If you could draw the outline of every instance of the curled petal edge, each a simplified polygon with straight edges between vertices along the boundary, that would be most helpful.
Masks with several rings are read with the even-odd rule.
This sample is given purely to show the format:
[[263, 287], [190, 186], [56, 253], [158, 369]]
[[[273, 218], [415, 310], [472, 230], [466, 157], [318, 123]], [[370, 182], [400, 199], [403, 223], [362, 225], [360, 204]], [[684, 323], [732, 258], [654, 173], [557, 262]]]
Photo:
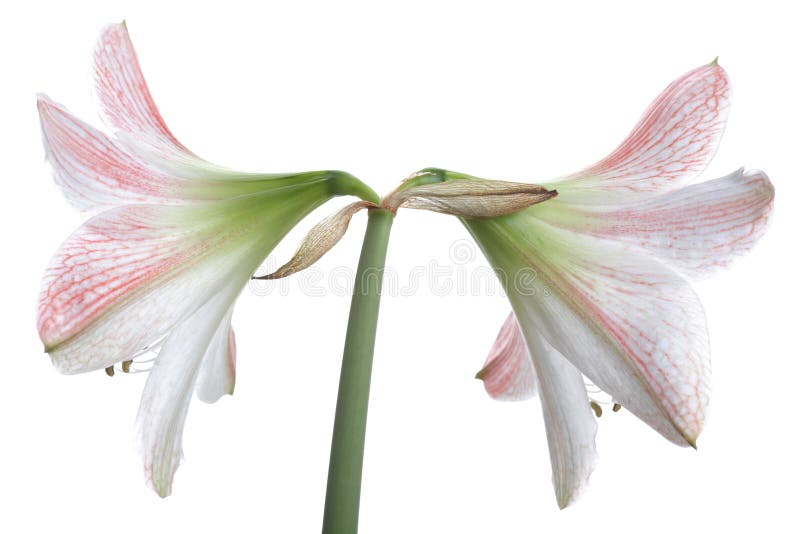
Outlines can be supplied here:
[[482, 369], [476, 374], [476, 378], [482, 380], [485, 390], [491, 398], [503, 401], [519, 401], [528, 399], [535, 396], [537, 391], [537, 382], [534, 367], [515, 315], [512, 311], [505, 321], [489, 353]]

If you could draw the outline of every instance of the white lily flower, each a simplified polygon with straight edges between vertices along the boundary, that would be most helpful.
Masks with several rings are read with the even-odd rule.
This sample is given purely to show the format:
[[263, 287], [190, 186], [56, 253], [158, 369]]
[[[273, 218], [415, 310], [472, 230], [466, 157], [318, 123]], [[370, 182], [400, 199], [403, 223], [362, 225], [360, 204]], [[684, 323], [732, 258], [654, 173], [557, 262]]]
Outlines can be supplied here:
[[[558, 196], [514, 214], [487, 220], [461, 219], [500, 276], [513, 309], [479, 374], [492, 398], [514, 400], [540, 394], [550, 452], [556, 497], [560, 508], [571, 504], [585, 486], [596, 461], [594, 439], [597, 430], [583, 378], [583, 374], [638, 417], [675, 444], [694, 446], [704, 424], [709, 397], [710, 366], [707, 329], [703, 309], [687, 278], [697, 278], [716, 271], [750, 249], [766, 229], [773, 205], [774, 189], [764, 172], [739, 170], [722, 178], [682, 187], [704, 169], [718, 147], [728, 110], [729, 80], [716, 61], [680, 76], [655, 100], [626, 140], [607, 158], [580, 172], [542, 186], [558, 191]], [[419, 174], [418, 183], [476, 178], [432, 168]]]
[[240, 173], [205, 162], [180, 144], [168, 130], [149, 93], [124, 24], [114, 24], [103, 30], [95, 56], [98, 95], [105, 115], [116, 134], [114, 139], [69, 114], [64, 108], [41, 95], [38, 103], [46, 152], [56, 180], [74, 206], [96, 214], [70, 236], [55, 255], [45, 273], [38, 307], [38, 331], [56, 368], [67, 374], [106, 368], [161, 347], [145, 386], [136, 423], [148, 484], [162, 497], [170, 493], [174, 473], [181, 459], [181, 435], [192, 392], [209, 403], [234, 390], [236, 352], [231, 320], [235, 299], [264, 258], [297, 222], [334, 195], [353, 194], [370, 198], [375, 194], [349, 174], [333, 171], [275, 175]]

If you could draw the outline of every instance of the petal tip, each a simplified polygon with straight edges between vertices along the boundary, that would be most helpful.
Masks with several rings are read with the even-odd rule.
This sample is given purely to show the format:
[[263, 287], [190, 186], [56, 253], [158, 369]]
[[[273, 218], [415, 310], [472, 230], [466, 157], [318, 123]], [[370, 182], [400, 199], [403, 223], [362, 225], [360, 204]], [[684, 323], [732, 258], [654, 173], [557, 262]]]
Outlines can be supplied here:
[[62, 107], [52, 99], [46, 94], [41, 92], [36, 94], [37, 104], [37, 108], [40, 114], [40, 118], [46, 113], [53, 109], [57, 109]]
[[702, 421], [699, 427], [691, 430], [685, 429], [681, 429], [676, 426], [676, 427], [685, 441], [682, 443], [676, 443], [682, 446], [687, 448], [691, 448], [697, 451], [697, 440], [702, 430]]
[[148, 474], [147, 483], [148, 487], [154, 491], [162, 500], [171, 495], [171, 485], [169, 482], [161, 480], [156, 480]]
[[119, 22], [114, 22], [106, 24], [103, 28], [101, 32], [101, 38], [106, 35], [113, 32], [122, 32], [127, 33], [127, 23], [125, 19], [123, 19]]
[[233, 396], [233, 387], [231, 387], [227, 390], [222, 392], [217, 392], [213, 394], [208, 393], [201, 390], [198, 390], [196, 394], [197, 398], [202, 402], [208, 404], [213, 404], [215, 403], [225, 396]]
[[767, 174], [763, 171], [759, 169], [751, 169], [745, 170], [743, 167], [742, 172], [742, 176], [745, 178], [755, 180], [760, 182], [761, 190], [771, 201], [774, 197], [775, 191], [774, 185]]
[[49, 102], [51, 100], [50, 99], [45, 93], [39, 92], [37, 93], [36, 94], [37, 102], [37, 106], [41, 107], [43, 105]]
[[556, 493], [556, 499], [559, 510], [562, 510], [575, 504], [579, 500], [589, 487], [589, 478], [596, 465], [596, 454], [594, 460], [592, 463], [589, 470], [584, 479], [581, 483], [572, 489], [569, 493], [561, 494]]

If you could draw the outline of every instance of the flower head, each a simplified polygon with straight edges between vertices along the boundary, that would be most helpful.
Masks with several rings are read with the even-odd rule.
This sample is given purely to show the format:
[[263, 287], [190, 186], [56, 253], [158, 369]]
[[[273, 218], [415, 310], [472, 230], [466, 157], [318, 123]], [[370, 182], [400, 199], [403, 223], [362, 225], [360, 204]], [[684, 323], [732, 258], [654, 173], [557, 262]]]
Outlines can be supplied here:
[[75, 231], [55, 254], [44, 276], [38, 311], [38, 332], [55, 366], [65, 374], [104, 369], [154, 349], [159, 351], [145, 386], [137, 426], [148, 482], [162, 497], [168, 495], [181, 455], [181, 435], [192, 392], [209, 403], [233, 391], [235, 376], [235, 346], [231, 318], [236, 297], [265, 257], [297, 222], [334, 195], [355, 194], [372, 200], [374, 193], [350, 175], [334, 171], [266, 175], [232, 171], [200, 159], [175, 139], [159, 114], [146, 85], [124, 23], [109, 26], [102, 32], [95, 55], [96, 88], [103, 112], [115, 135], [108, 136], [71, 115], [61, 106], [41, 95], [38, 102], [46, 153], [56, 180], [73, 206], [96, 214]]
[[[558, 505], [568, 506], [583, 489], [596, 461], [594, 441], [596, 427], [583, 377], [587, 377], [619, 403], [675, 444], [694, 446], [705, 422], [710, 376], [708, 337], [703, 309], [687, 278], [697, 278], [716, 271], [750, 249], [764, 232], [772, 209], [774, 189], [763, 172], [738, 170], [725, 177], [687, 186], [682, 184], [700, 173], [712, 157], [723, 131], [728, 108], [729, 82], [726, 73], [715, 61], [679, 77], [655, 100], [625, 141], [610, 156], [582, 171], [543, 185], [558, 191], [558, 196], [514, 214], [487, 220], [461, 219], [500, 276], [513, 309], [480, 373], [488, 393], [495, 398], [520, 399], [539, 393], [544, 415]], [[430, 169], [419, 174], [422, 181], [476, 180], [460, 173]]]

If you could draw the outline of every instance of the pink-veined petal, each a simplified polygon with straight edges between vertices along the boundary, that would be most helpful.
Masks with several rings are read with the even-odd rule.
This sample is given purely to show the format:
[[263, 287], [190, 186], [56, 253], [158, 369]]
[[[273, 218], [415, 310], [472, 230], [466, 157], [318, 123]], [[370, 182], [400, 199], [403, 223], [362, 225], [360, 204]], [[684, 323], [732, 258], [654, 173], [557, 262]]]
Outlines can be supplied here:
[[198, 398], [203, 402], [214, 403], [224, 395], [232, 395], [234, 390], [235, 382], [236, 354], [236, 346], [234, 332], [231, 326], [231, 319], [233, 311], [232, 306], [217, 329], [205, 355], [198, 377], [196, 390]]
[[147, 86], [139, 65], [137, 55], [129, 36], [126, 24], [122, 23], [106, 25], [98, 40], [94, 56], [96, 91], [106, 118], [115, 129], [128, 134], [134, 139], [171, 156], [179, 154], [195, 158], [172, 134], [160, 114]]
[[145, 203], [150, 204], [174, 204], [182, 201], [181, 197], [189, 194], [181, 189], [185, 184], [180, 180], [166, 175], [148, 166], [128, 153], [106, 135], [72, 115], [62, 106], [43, 95], [38, 97], [38, 105], [45, 149], [47, 159], [52, 167], [55, 180], [73, 205], [82, 210], [98, 210], [121, 204]]
[[239, 173], [211, 163], [194, 154], [175, 138], [162, 118], [147, 86], [125, 23], [110, 24], [102, 32], [95, 49], [94, 64], [96, 93], [101, 104], [103, 116], [114, 130], [117, 138], [131, 153], [165, 172], [186, 178], [227, 180], [252, 179], [260, 176], [248, 173]]
[[537, 378], [551, 461], [554, 488], [558, 504], [562, 509], [573, 503], [587, 486], [588, 480], [597, 463], [595, 444], [597, 425], [589, 404], [582, 373], [532, 328], [525, 332]]
[[608, 157], [593, 165], [552, 185], [557, 188], [562, 201], [596, 204], [608, 202], [619, 203], [631, 193], [650, 193], [662, 191], [700, 174], [713, 156], [723, 132], [729, 108], [729, 82], [726, 72], [715, 62], [688, 72], [670, 84], [650, 106], [631, 133]]
[[[99, 369], [129, 358], [139, 352], [148, 350], [169, 332], [171, 327], [202, 304], [222, 284], [214, 275], [227, 271], [225, 258], [208, 254], [216, 247], [221, 246], [219, 234], [182, 222], [186, 211], [154, 206], [127, 206], [107, 211], [89, 220], [72, 235], [57, 252], [45, 274], [39, 302], [38, 327], [41, 338], [59, 370], [68, 373]], [[214, 261], [199, 262], [206, 257]]]
[[556, 228], [523, 213], [494, 222], [467, 221], [468, 226], [492, 262], [507, 278], [507, 292], [523, 331], [530, 328], [538, 332], [586, 376], [632, 412], [674, 443], [693, 446], [703, 426], [709, 395], [710, 370], [706, 324], [702, 306], [687, 281], [660, 262], [631, 251], [616, 243], [584, 236]]
[[[286, 202], [266, 210], [260, 206], [264, 199], [247, 199], [199, 207], [125, 206], [106, 211], [90, 219], [65, 242], [53, 258], [45, 274], [39, 302], [38, 329], [47, 350], [59, 371], [70, 373], [101, 369], [149, 349], [177, 323], [195, 310], [239, 269], [242, 284], [291, 226], [294, 218], [303, 215], [303, 207]], [[248, 215], [250, 209], [264, 210]], [[230, 218], [234, 212], [242, 218]], [[290, 215], [281, 210], [294, 211]]]
[[89, 220], [70, 237], [56, 253], [44, 275], [38, 313], [38, 329], [47, 351], [61, 372], [71, 373], [103, 368], [126, 359], [148, 348], [236, 273], [244, 283], [273, 248], [297, 222], [333, 195], [326, 180], [300, 180], [292, 185], [223, 201], [177, 206], [124, 205], [102, 213]]
[[741, 169], [725, 177], [696, 184], [644, 199], [639, 203], [615, 209], [593, 209], [588, 206], [549, 206], [535, 214], [556, 225], [592, 235], [611, 239], [635, 246], [654, 254], [688, 276], [698, 278], [710, 275], [728, 266], [738, 257], [748, 252], [766, 231], [773, 207], [774, 189], [768, 177], [762, 171]]
[[[94, 56], [95, 90], [102, 109], [102, 115], [115, 133], [115, 139], [132, 154], [149, 165], [169, 175], [189, 180], [213, 181], [216, 192], [206, 192], [204, 198], [225, 196], [219, 190], [222, 182], [229, 182], [226, 193], [247, 194], [236, 185], [262, 181], [271, 177], [261, 173], [239, 172], [210, 162], [197, 156], [176, 139], [161, 116], [147, 85], [125, 23], [107, 25], [98, 40]], [[275, 178], [287, 175], [271, 175]]]
[[520, 400], [532, 397], [539, 391], [550, 453], [554, 489], [559, 507], [563, 508], [573, 503], [586, 487], [590, 475], [596, 464], [595, 438], [597, 425], [591, 410], [582, 374], [532, 328], [527, 329], [525, 339], [513, 311], [504, 323], [484, 367], [478, 374], [490, 396], [499, 400]]
[[170, 334], [163, 346], [148, 377], [143, 394], [137, 418], [137, 429], [146, 478], [149, 486], [161, 497], [167, 497], [171, 492], [173, 477], [182, 457], [182, 435], [185, 421], [195, 384], [202, 364], [214, 336], [227, 312], [241, 289], [242, 284], [229, 283], [194, 313], [179, 324]]
[[482, 369], [477, 373], [476, 377], [483, 381], [484, 387], [489, 396], [497, 400], [510, 401], [516, 401], [528, 399], [536, 395], [536, 377], [533, 365], [515, 316], [512, 311], [505, 321], [491, 349]]
[[114, 209], [93, 217], [77, 230], [59, 249], [45, 273], [42, 292], [39, 301], [38, 326], [40, 336], [48, 349], [55, 348], [83, 330], [111, 305], [149, 282], [189, 263], [196, 243], [191, 234], [192, 227], [181, 225], [177, 219], [172, 220], [172, 211], [152, 206], [135, 206]]
[[196, 203], [211, 200], [225, 200], [317, 182], [353, 179], [348, 174], [331, 171], [322, 171], [294, 174], [259, 174], [237, 173], [199, 161], [191, 162], [179, 157], [153, 157], [152, 153], [143, 153], [121, 145], [103, 133], [70, 114], [64, 107], [41, 95], [38, 101], [46, 157], [53, 169], [55, 180], [72, 204], [82, 210], [95, 211], [126, 204], [176, 205]]
[[597, 214], [592, 218], [599, 223], [591, 229], [591, 233], [641, 247], [663, 259], [687, 275], [698, 278], [712, 274], [728, 266], [737, 258], [747, 253], [766, 232], [773, 207], [774, 189], [768, 177], [759, 170], [745, 171], [741, 169], [725, 177], [689, 186], [645, 200], [640, 204], [603, 214]]

